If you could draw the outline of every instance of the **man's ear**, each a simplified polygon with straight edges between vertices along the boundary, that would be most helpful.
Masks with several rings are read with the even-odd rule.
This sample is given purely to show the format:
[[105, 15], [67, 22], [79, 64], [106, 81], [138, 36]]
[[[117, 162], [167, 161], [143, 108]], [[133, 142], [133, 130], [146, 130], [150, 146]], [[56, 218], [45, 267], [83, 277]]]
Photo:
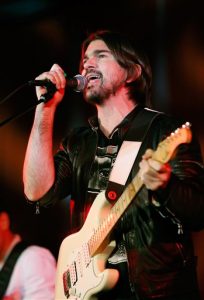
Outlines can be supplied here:
[[135, 64], [131, 73], [131, 75], [130, 73], [126, 81], [128, 83], [130, 83], [136, 80], [141, 76], [142, 70], [141, 66], [139, 64]]
[[10, 228], [10, 223], [9, 214], [8, 216], [7, 212], [1, 212], [0, 215], [0, 226], [2, 230], [6, 230]]

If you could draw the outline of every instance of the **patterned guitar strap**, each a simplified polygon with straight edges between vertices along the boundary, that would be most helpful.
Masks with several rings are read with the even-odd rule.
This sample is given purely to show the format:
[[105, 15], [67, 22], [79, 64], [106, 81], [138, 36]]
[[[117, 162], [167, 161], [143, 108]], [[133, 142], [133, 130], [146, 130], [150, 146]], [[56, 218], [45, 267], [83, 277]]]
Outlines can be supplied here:
[[120, 196], [124, 190], [124, 188], [131, 170], [134, 164], [138, 162], [145, 150], [142, 146], [144, 140], [155, 119], [163, 113], [151, 110], [145, 108], [140, 110], [133, 120], [132, 124], [126, 133], [124, 140], [121, 146], [110, 174], [109, 180], [105, 195], [108, 200], [113, 204]]

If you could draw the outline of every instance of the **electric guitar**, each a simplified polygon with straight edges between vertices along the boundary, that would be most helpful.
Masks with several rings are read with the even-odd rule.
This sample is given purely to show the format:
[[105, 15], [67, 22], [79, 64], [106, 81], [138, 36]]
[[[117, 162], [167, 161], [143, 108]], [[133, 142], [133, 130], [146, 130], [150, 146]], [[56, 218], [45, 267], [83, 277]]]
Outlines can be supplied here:
[[[57, 265], [55, 300], [61, 300], [65, 299], [74, 300], [97, 300], [97, 293], [103, 290], [112, 289], [115, 285], [119, 277], [118, 271], [113, 269], [105, 269], [106, 262], [116, 245], [114, 240], [111, 240], [110, 235], [114, 227], [123, 214], [127, 209], [143, 185], [138, 173], [133, 179], [113, 206], [108, 201], [105, 196], [105, 192], [99, 193], [92, 205], [86, 220], [81, 230], [76, 233], [72, 234], [64, 239], [60, 247]], [[183, 143], [190, 143], [192, 134], [191, 135], [190, 124], [187, 122], [159, 144], [156, 150], [153, 154], [153, 159], [157, 160], [162, 163], [168, 162], [172, 157], [177, 147]]]

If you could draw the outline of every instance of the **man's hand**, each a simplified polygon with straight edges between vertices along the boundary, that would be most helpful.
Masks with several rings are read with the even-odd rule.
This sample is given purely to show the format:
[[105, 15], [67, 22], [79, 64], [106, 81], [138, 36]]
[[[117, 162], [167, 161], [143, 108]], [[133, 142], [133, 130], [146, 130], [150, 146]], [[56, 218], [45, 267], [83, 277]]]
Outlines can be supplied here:
[[[54, 94], [52, 99], [50, 99], [49, 104], [49, 105], [53, 104], [57, 105], [62, 99], [64, 95], [65, 90], [66, 82], [65, 74], [63, 70], [58, 64], [54, 64], [51, 68], [50, 71], [42, 73], [42, 74], [35, 78], [35, 79], [40, 80], [48, 79], [49, 80], [54, 84], [55, 84], [57, 90]], [[36, 87], [36, 91], [38, 99], [40, 99], [41, 96], [47, 92], [46, 88], [44, 87]]]
[[163, 164], [157, 161], [152, 158], [153, 152], [153, 150], [149, 149], [148, 149], [142, 157], [142, 159], [139, 165], [140, 168], [139, 175], [145, 185], [147, 189], [154, 191], [160, 188], [165, 188], [170, 178], [171, 174], [171, 168], [169, 164]]

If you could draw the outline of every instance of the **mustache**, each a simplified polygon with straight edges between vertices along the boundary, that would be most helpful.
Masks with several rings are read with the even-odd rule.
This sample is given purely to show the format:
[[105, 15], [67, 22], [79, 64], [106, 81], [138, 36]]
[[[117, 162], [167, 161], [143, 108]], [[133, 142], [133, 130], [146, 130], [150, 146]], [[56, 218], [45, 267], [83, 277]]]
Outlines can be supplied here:
[[88, 69], [86, 73], [85, 72], [85, 77], [87, 77], [89, 75], [95, 75], [101, 77], [103, 77], [102, 73], [99, 71], [95, 69]]

